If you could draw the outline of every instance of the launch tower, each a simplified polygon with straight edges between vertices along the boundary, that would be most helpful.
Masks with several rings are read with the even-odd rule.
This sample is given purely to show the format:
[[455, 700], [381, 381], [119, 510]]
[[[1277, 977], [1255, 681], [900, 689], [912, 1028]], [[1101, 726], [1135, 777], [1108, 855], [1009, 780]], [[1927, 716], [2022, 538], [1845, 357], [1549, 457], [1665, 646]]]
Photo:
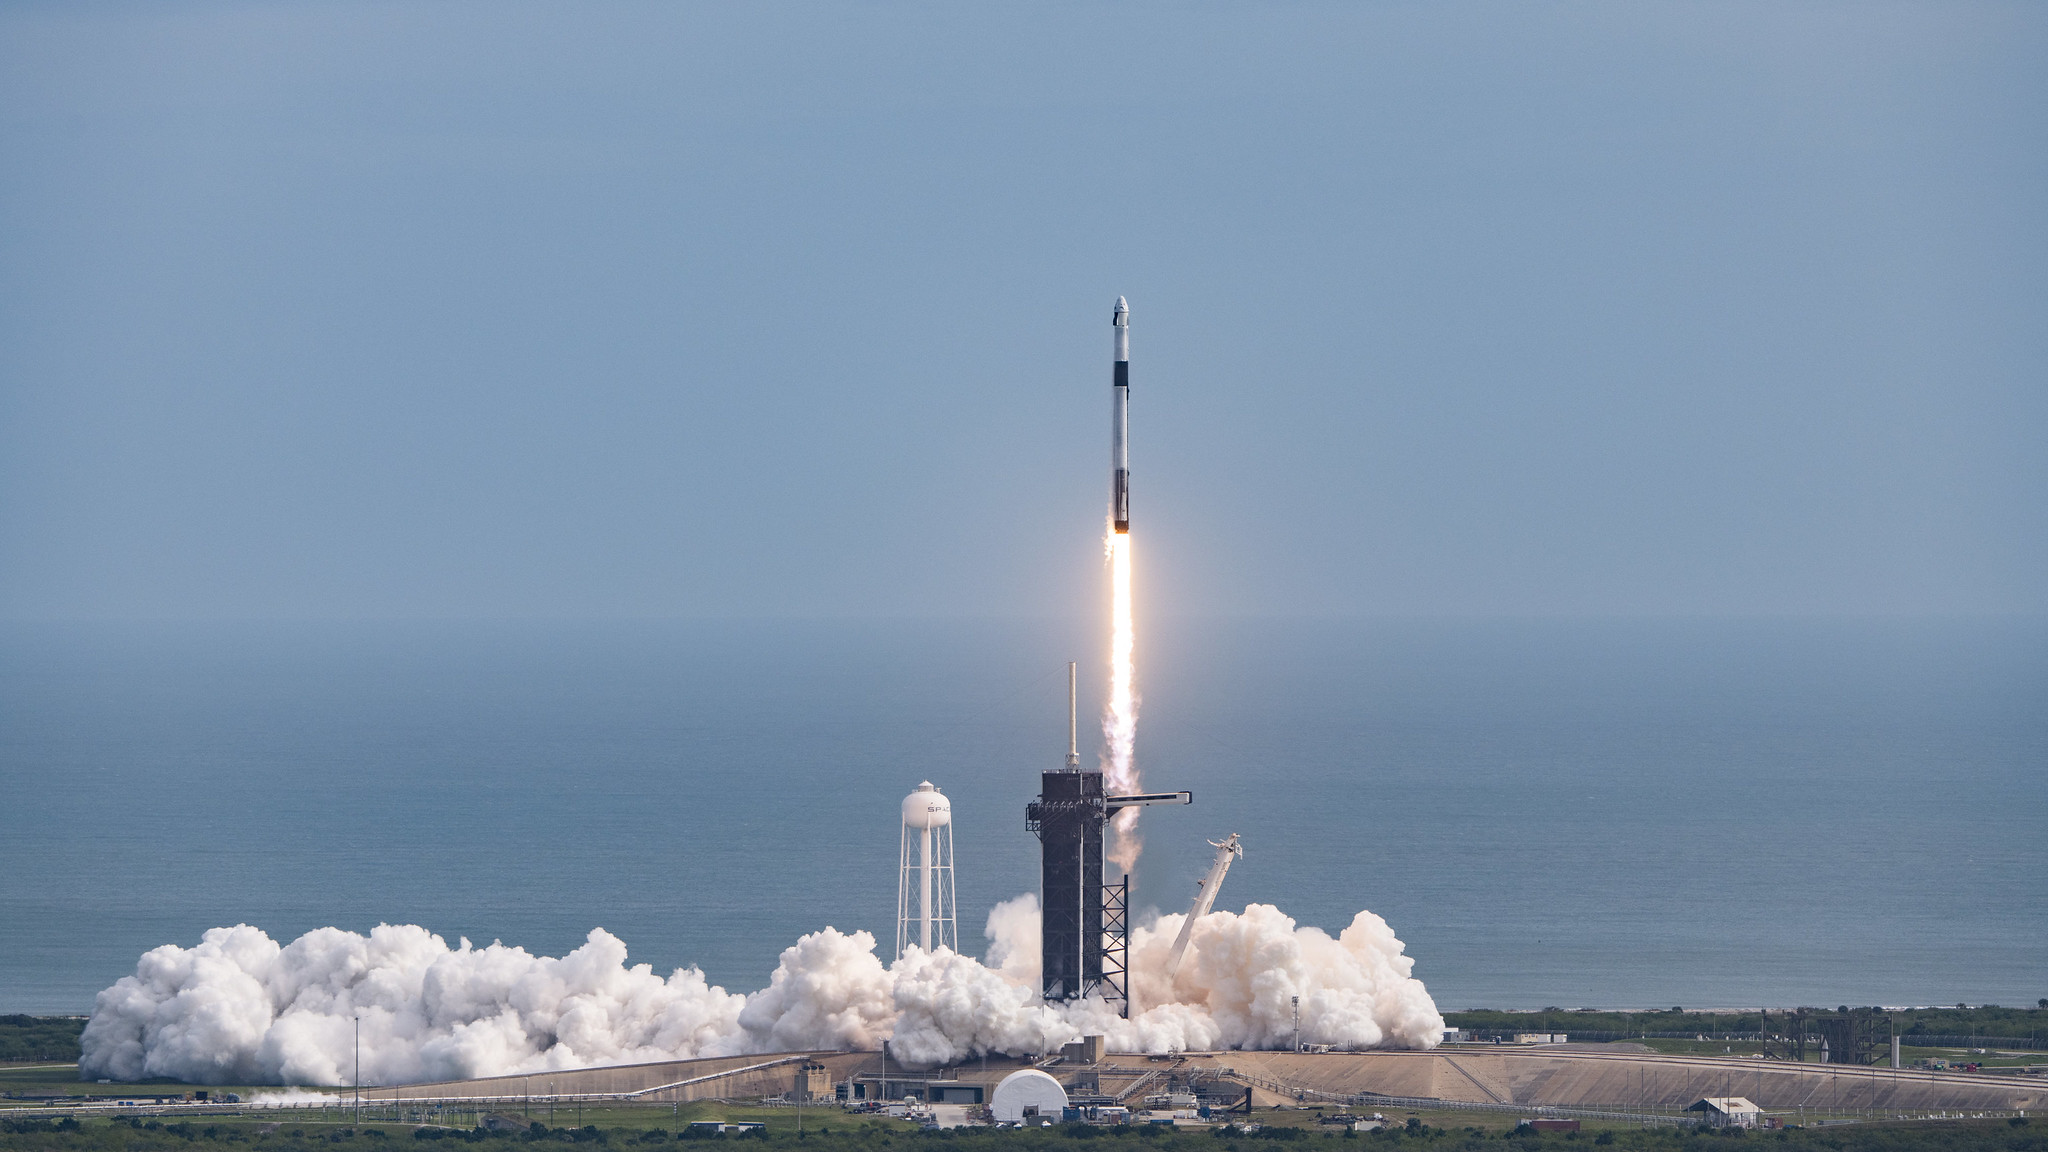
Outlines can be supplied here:
[[1191, 791], [1107, 796], [1102, 772], [1078, 767], [1075, 665], [1070, 663], [1070, 746], [1065, 767], [1042, 773], [1040, 798], [1026, 806], [1026, 827], [1041, 839], [1042, 993], [1046, 1001], [1073, 1000], [1095, 995], [1116, 1006], [1122, 1016], [1129, 1014], [1127, 876], [1112, 884], [1104, 882], [1104, 830], [1111, 813], [1129, 806], [1192, 803]]

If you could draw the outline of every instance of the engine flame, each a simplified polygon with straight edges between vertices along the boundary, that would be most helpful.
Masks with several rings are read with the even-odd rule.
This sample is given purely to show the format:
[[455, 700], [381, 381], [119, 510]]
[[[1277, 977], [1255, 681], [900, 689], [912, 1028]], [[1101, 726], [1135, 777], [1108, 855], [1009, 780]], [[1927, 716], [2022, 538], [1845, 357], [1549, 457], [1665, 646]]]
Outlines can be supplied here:
[[[1112, 597], [1109, 693], [1102, 721], [1106, 743], [1102, 763], [1107, 793], [1126, 794], [1142, 791], [1134, 754], [1138, 699], [1134, 685], [1134, 635], [1131, 580], [1131, 536], [1111, 529], [1104, 544], [1111, 573]], [[1118, 812], [1111, 824], [1112, 838], [1105, 855], [1128, 875], [1133, 870], [1143, 845], [1136, 829], [1138, 808], [1126, 808]]]

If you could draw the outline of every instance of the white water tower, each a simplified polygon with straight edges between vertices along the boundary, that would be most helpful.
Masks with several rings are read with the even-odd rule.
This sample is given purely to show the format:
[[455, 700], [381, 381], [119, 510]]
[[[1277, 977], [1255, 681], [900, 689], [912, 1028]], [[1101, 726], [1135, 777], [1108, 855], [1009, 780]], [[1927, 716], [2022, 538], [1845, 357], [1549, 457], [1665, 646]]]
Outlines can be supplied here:
[[950, 801], [927, 780], [903, 800], [896, 957], [900, 958], [913, 943], [928, 952], [943, 947], [958, 951], [956, 907]]

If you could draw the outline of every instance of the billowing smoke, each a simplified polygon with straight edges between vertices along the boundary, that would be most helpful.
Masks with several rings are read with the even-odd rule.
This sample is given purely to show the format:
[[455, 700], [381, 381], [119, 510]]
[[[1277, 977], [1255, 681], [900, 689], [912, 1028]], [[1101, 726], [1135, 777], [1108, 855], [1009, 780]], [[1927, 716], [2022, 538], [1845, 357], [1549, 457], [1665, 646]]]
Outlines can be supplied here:
[[[929, 1063], [949, 1062], [984, 1050], [1017, 1053], [1045, 1052], [1084, 1034], [1102, 1034], [1113, 1051], [1154, 1053], [1235, 1048], [1287, 1048], [1293, 1041], [1293, 996], [1301, 998], [1301, 1042], [1351, 1048], [1383, 1047], [1428, 1048], [1440, 1042], [1443, 1021], [1423, 984], [1411, 976], [1413, 961], [1382, 918], [1363, 911], [1334, 939], [1318, 928], [1300, 926], [1275, 907], [1252, 903], [1241, 913], [1214, 911], [1198, 922], [1178, 974], [1167, 976], [1168, 961], [1184, 915], [1168, 915], [1131, 933], [1133, 1016], [1126, 1021], [1098, 999], [1049, 1008], [1038, 1000], [1039, 921], [1036, 897], [1026, 895], [997, 907], [989, 916], [990, 966], [957, 959], [1000, 978], [1007, 989], [960, 979], [950, 985], [900, 962], [896, 996], [900, 1010], [891, 1047], [903, 1059]], [[938, 996], [975, 997], [974, 1034], [949, 1029], [946, 1017], [928, 1018], [918, 1006]]]
[[745, 998], [708, 985], [700, 970], [680, 969], [664, 980], [644, 964], [627, 967], [625, 943], [598, 928], [584, 945], [556, 960], [495, 943], [479, 950], [463, 939], [455, 950], [422, 927], [379, 925], [367, 937], [333, 928], [316, 929], [282, 947], [259, 929], [243, 925], [209, 930], [195, 948], [164, 945], [142, 955], [135, 973], [100, 993], [82, 1039], [81, 1076], [129, 1080], [162, 1075], [196, 1083], [341, 1085], [354, 1082], [358, 1019], [362, 1083], [395, 1083], [708, 1055], [740, 1049]]
[[196, 1083], [351, 1084], [358, 1018], [362, 1083], [390, 1084], [741, 1053], [889, 1046], [900, 1061], [929, 1067], [985, 1052], [1028, 1054], [1051, 1050], [1084, 1034], [1104, 1034], [1113, 1050], [1153, 1052], [1286, 1046], [1292, 1041], [1292, 996], [1300, 996], [1303, 1043], [1428, 1048], [1439, 1040], [1442, 1019], [1385, 921], [1364, 911], [1334, 939], [1263, 904], [1203, 918], [1177, 976], [1166, 977], [1166, 959], [1182, 918], [1174, 914], [1132, 934], [1136, 1015], [1124, 1021], [1099, 1000], [1048, 1008], [1038, 1000], [1038, 916], [1035, 896], [999, 904], [988, 919], [988, 959], [912, 948], [892, 968], [881, 965], [871, 934], [823, 929], [785, 949], [767, 987], [749, 997], [725, 992], [692, 967], [658, 978], [647, 964], [627, 966], [625, 944], [600, 928], [559, 960], [500, 945], [454, 947], [419, 926], [379, 926], [367, 936], [324, 927], [282, 946], [253, 926], [213, 929], [193, 948], [165, 945], [142, 956], [135, 973], [100, 994], [82, 1040], [81, 1076], [128, 1080], [164, 1076]]
[[347, 1098], [341, 1095], [294, 1088], [256, 1093], [246, 1102], [255, 1107], [294, 1108], [334, 1106], [341, 1103]]

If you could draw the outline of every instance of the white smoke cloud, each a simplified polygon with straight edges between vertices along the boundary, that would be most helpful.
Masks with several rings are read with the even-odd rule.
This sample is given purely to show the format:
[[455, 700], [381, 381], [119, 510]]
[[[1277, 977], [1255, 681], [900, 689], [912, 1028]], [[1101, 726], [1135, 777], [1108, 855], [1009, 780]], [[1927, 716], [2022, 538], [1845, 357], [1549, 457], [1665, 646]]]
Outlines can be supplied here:
[[[895, 967], [898, 1018], [891, 1050], [908, 1063], [946, 1063], [985, 1051], [1034, 1054], [1088, 1034], [1102, 1034], [1113, 1051], [1152, 1053], [1233, 1048], [1287, 1048], [1293, 1041], [1293, 996], [1301, 996], [1301, 1042], [1349, 1047], [1431, 1048], [1440, 1041], [1443, 1021], [1423, 984], [1412, 977], [1413, 961], [1381, 917], [1362, 911], [1335, 940], [1318, 928], [1302, 927], [1271, 905], [1252, 904], [1241, 914], [1215, 910], [1198, 922], [1179, 973], [1168, 978], [1168, 961], [1184, 915], [1168, 915], [1131, 933], [1130, 964], [1134, 977], [1134, 1016], [1127, 1021], [1099, 999], [1046, 1008], [1038, 999], [1039, 923], [1036, 897], [1027, 895], [995, 907], [985, 932], [991, 939], [988, 966], [942, 953], [926, 960], [908, 955]], [[964, 1001], [974, 1010], [947, 1015], [923, 1008], [928, 1004], [956, 1005]]]
[[893, 975], [875, 955], [876, 939], [864, 930], [847, 935], [830, 927], [800, 938], [796, 945], [784, 950], [769, 986], [748, 999], [738, 1021], [745, 1030], [744, 1051], [786, 1051], [815, 1048], [877, 1049], [888, 1035], [895, 1012], [892, 1001]]
[[501, 945], [452, 947], [422, 927], [381, 925], [367, 936], [321, 928], [282, 946], [250, 925], [211, 929], [193, 949], [167, 944], [144, 955], [132, 975], [100, 993], [82, 1040], [81, 1076], [126, 1080], [164, 1075], [193, 1083], [351, 1084], [356, 1021], [360, 1017], [362, 1082], [391, 1084], [742, 1053], [889, 1046], [898, 1059], [914, 1065], [941, 1065], [984, 1052], [1025, 1054], [1049, 1051], [1084, 1034], [1104, 1034], [1112, 1050], [1134, 1052], [1286, 1047], [1292, 1040], [1292, 996], [1301, 997], [1302, 1041], [1352, 1047], [1431, 1047], [1439, 1040], [1442, 1019], [1386, 922], [1364, 911], [1335, 939], [1264, 904], [1204, 917], [1177, 976], [1167, 977], [1166, 961], [1183, 917], [1167, 916], [1131, 936], [1137, 1015], [1125, 1021], [1099, 1000], [1048, 1007], [1038, 1000], [1039, 921], [1036, 897], [1027, 895], [998, 905], [988, 917], [988, 959], [914, 948], [885, 969], [869, 933], [823, 929], [785, 949], [767, 987], [747, 997], [710, 985], [694, 967], [657, 977], [648, 964], [627, 965], [625, 944], [600, 928], [559, 960]]
[[294, 1088], [281, 1091], [255, 1093], [248, 1102], [256, 1107], [295, 1108], [302, 1107], [336, 1105], [348, 1098], [342, 1095]]
[[627, 967], [625, 944], [601, 929], [592, 930], [584, 945], [557, 960], [496, 943], [479, 950], [463, 939], [455, 950], [422, 927], [379, 925], [367, 937], [333, 928], [317, 929], [282, 947], [257, 928], [243, 925], [209, 930], [195, 948], [164, 945], [141, 956], [136, 972], [100, 993], [82, 1041], [81, 1075], [127, 1080], [164, 1075], [196, 1083], [352, 1084], [358, 1019], [362, 1082], [387, 1084], [720, 1054], [738, 1049], [745, 998], [708, 985], [700, 971], [680, 968], [664, 981], [645, 964]]

